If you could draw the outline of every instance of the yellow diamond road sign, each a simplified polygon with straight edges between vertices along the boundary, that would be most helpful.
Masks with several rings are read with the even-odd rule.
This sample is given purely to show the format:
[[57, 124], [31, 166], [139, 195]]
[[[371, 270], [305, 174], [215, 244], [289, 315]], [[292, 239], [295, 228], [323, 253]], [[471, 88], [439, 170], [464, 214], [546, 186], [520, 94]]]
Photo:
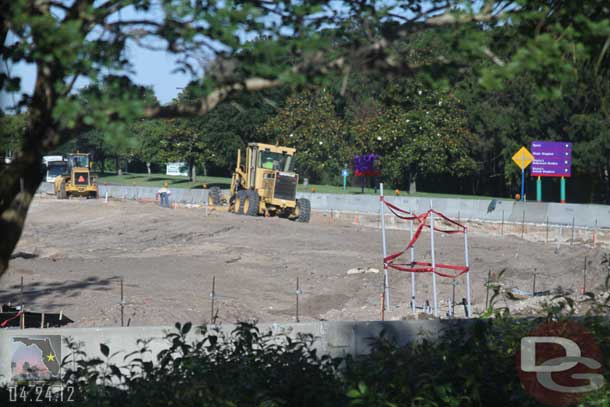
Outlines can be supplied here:
[[521, 148], [514, 156], [513, 154], [512, 160], [516, 163], [519, 168], [523, 170], [526, 168], [533, 162], [534, 158], [532, 154], [530, 153], [526, 147], [521, 147]]

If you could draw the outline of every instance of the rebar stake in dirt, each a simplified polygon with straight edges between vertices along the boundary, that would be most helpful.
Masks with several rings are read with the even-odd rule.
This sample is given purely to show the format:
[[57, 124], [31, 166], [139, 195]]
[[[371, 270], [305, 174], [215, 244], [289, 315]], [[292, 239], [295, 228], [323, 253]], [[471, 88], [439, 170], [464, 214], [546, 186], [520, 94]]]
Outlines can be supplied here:
[[297, 323], [300, 322], [299, 317], [299, 297], [302, 293], [302, 290], [300, 290], [299, 283], [299, 277], [297, 277], [296, 280], [296, 289], [295, 293], [296, 305], [296, 321]]
[[[20, 309], [21, 313], [20, 322], [20, 329], [25, 329], [25, 320], [24, 299], [24, 279], [22, 275], [21, 280], [20, 288], [21, 298], [21, 302]], [[20, 182], [23, 182], [22, 178]]]
[[584, 256], [584, 261], [583, 278], [583, 294], [586, 293], [586, 282], [587, 264], [587, 256]]
[[215, 304], [215, 276], [213, 276], [212, 285], [212, 290], [210, 294], [211, 304], [211, 313], [210, 320], [211, 324], [215, 324], [215, 316], [214, 312]]
[[121, 327], [124, 327], [124, 308], [125, 304], [124, 297], [124, 289], [123, 278], [121, 278], [120, 281], [120, 302], [121, 322]]

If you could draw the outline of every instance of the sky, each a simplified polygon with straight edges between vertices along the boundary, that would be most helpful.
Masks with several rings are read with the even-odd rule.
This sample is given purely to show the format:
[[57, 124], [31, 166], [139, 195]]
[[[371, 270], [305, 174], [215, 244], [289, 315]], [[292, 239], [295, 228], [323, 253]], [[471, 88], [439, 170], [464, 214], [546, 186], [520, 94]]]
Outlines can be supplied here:
[[[170, 102], [175, 98], [182, 88], [188, 84], [191, 78], [189, 74], [175, 73], [171, 73], [176, 66], [176, 57], [168, 53], [157, 51], [151, 51], [136, 47], [132, 47], [130, 53], [135, 72], [131, 79], [138, 84], [152, 86], [159, 101], [163, 104]], [[20, 63], [10, 67], [10, 72], [20, 77], [22, 81], [22, 92], [31, 94], [35, 83], [36, 71], [35, 67], [24, 63]], [[0, 93], [0, 106], [4, 109], [13, 104], [13, 100], [19, 100], [19, 93], [13, 95], [4, 93]], [[77, 84], [77, 88], [85, 86], [87, 82], [81, 81]]]

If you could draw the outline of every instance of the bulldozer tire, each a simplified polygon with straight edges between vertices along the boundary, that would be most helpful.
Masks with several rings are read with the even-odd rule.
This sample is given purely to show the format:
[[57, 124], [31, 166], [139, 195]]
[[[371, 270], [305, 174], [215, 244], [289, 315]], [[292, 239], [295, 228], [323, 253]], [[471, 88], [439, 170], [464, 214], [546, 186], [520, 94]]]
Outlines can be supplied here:
[[98, 196], [97, 192], [90, 192], [89, 196], [88, 197], [88, 198], [93, 199], [97, 199], [98, 197]]
[[212, 187], [209, 192], [209, 196], [211, 200], [211, 204], [215, 206], [220, 206], [221, 204], [221, 191], [219, 187]]
[[59, 191], [58, 194], [58, 199], [66, 199], [68, 198], [66, 190], [66, 187], [64, 182], [63, 181], [60, 185]]
[[243, 208], [243, 213], [249, 216], [258, 216], [258, 211], [260, 199], [256, 191], [252, 190], [248, 190], [244, 201]]
[[246, 199], [247, 193], [247, 191], [243, 190], [241, 190], [236, 193], [235, 203], [234, 207], [235, 209], [235, 213], [242, 215], [244, 214], [244, 204]]
[[306, 223], [308, 223], [310, 219], [311, 209], [310, 201], [307, 199], [302, 198], [304, 199], [297, 199], [296, 203], [298, 211], [298, 215], [296, 219], [297, 222]]

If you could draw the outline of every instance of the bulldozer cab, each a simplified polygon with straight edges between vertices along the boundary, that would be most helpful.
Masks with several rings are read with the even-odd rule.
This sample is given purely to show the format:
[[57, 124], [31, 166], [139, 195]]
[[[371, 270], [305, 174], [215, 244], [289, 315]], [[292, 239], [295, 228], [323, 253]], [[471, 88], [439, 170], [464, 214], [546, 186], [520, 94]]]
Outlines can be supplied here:
[[70, 171], [77, 168], [84, 169], [90, 169], [92, 165], [92, 162], [89, 154], [74, 153], [76, 154], [68, 154], [68, 160], [67, 164]]
[[279, 152], [275, 152], [267, 150], [259, 150], [258, 161], [258, 166], [264, 169], [268, 169], [285, 172], [294, 172], [294, 156], [286, 151]]
[[[243, 157], [241, 151], [238, 151], [238, 162], [236, 168], [236, 172], [237, 178], [231, 188], [234, 192], [240, 189], [267, 189], [264, 184], [269, 184], [269, 180], [276, 179], [278, 175], [291, 176], [296, 179], [296, 174], [294, 174], [295, 152], [295, 148], [277, 146], [260, 143], [249, 143], [245, 152], [245, 157]], [[260, 191], [261, 194], [271, 198], [271, 193]]]

